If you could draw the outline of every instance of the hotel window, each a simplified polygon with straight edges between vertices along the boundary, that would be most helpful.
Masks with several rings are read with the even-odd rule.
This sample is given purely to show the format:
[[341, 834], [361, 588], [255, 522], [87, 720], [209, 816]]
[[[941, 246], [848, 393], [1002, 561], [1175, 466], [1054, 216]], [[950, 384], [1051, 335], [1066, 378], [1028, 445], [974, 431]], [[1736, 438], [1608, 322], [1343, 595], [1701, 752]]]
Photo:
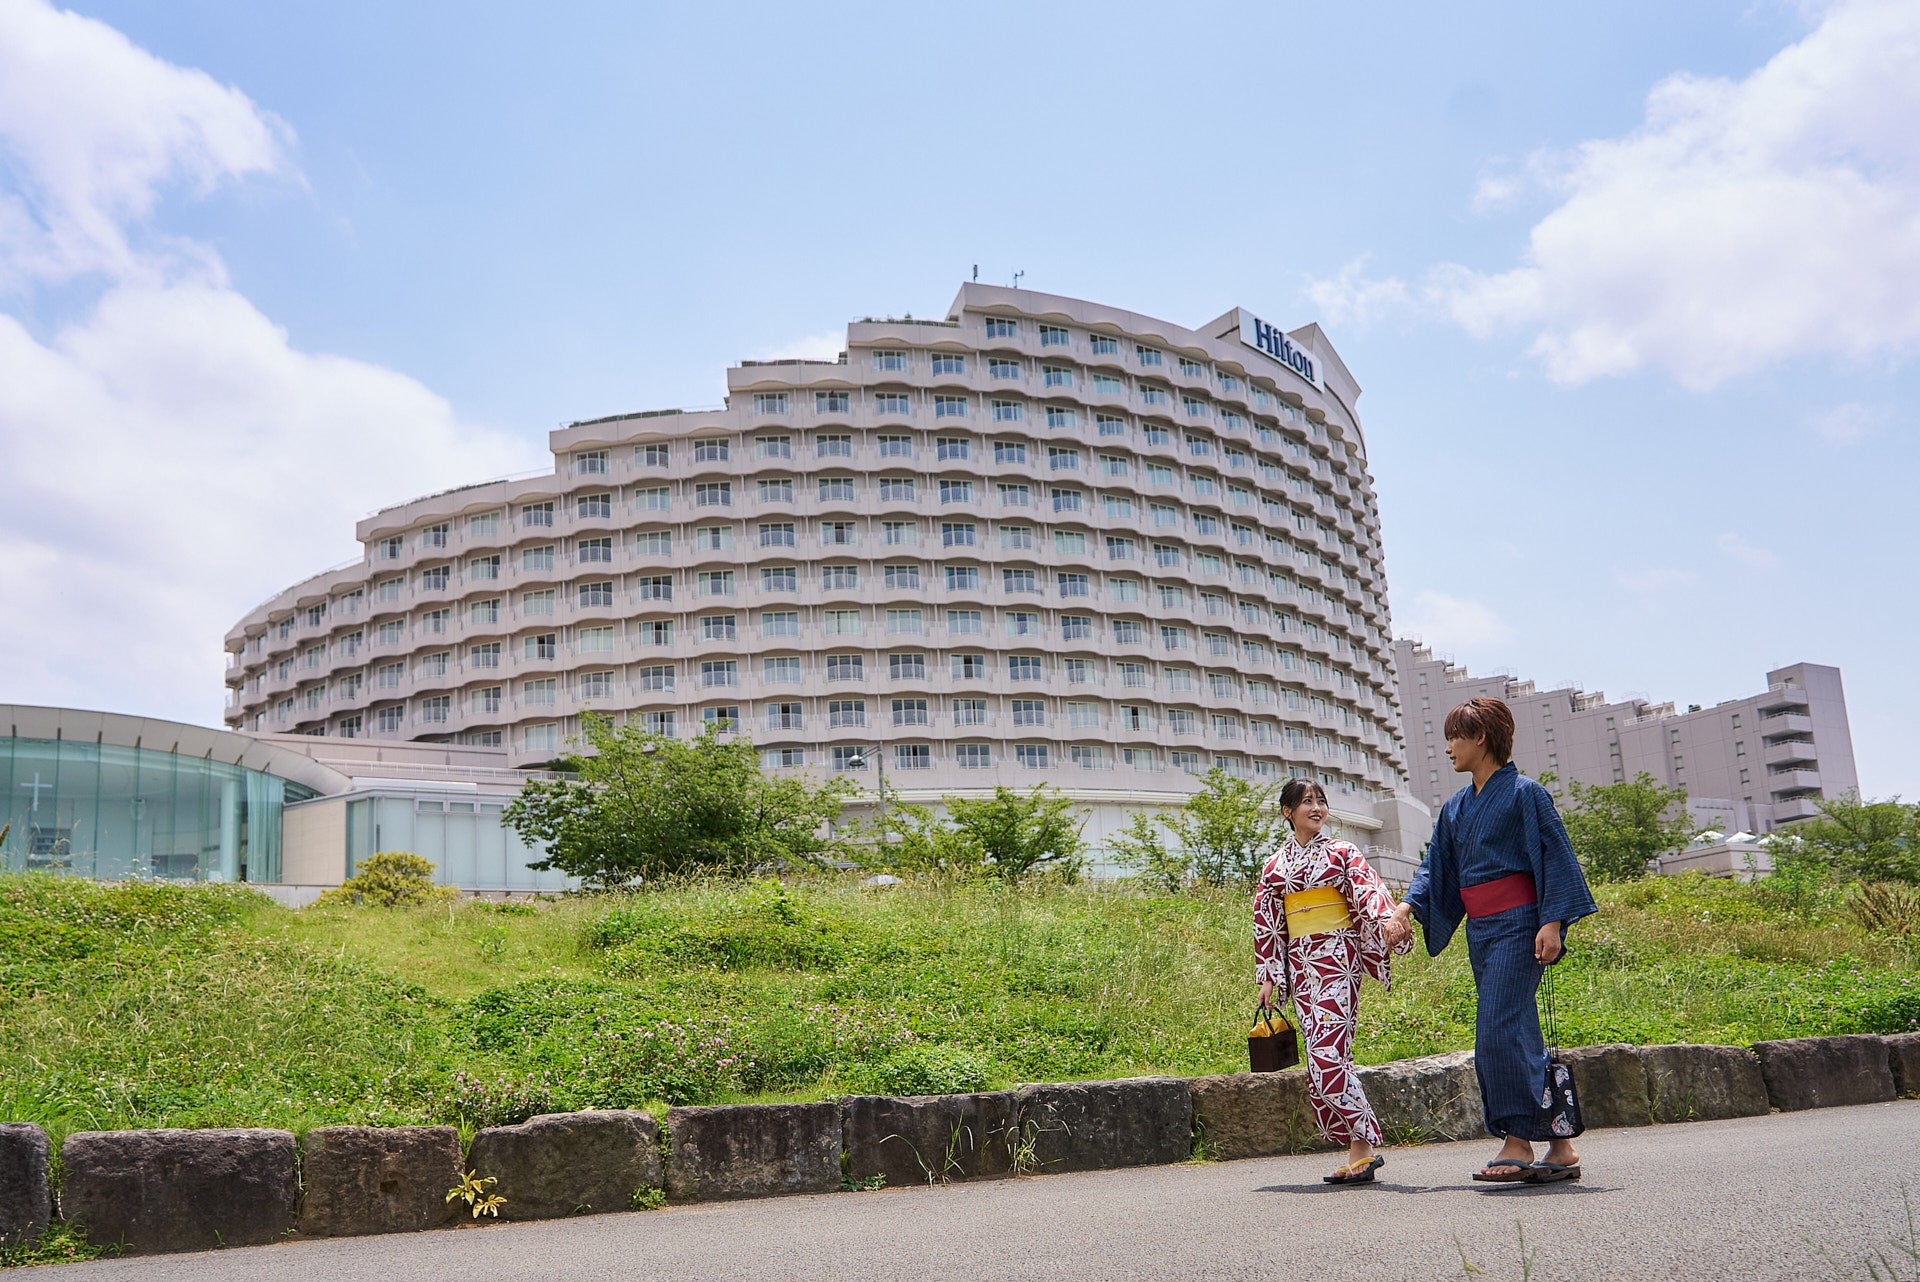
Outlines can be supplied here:
[[[376, 631], [376, 643], [384, 645], [400, 643], [404, 634], [404, 620], [389, 620], [379, 624]], [[281, 678], [286, 675], [284, 668], [278, 674]]]
[[1077, 449], [1062, 447], [1049, 447], [1048, 458], [1050, 470], [1076, 470], [1080, 469], [1081, 455]]
[[1200, 473], [1190, 473], [1188, 478], [1191, 489], [1198, 496], [1214, 496], [1217, 492], [1217, 484], [1212, 478]]
[[671, 553], [671, 533], [664, 531], [651, 531], [634, 534], [633, 549], [638, 555], [650, 555], [665, 556]]
[[590, 608], [611, 606], [614, 602], [614, 586], [611, 581], [582, 583], [577, 586], [577, 603], [580, 608]]
[[939, 484], [939, 501], [943, 504], [963, 503], [968, 504], [974, 502], [974, 490], [972, 481], [942, 480]]
[[853, 501], [855, 497], [855, 480], [851, 477], [821, 477], [817, 483], [818, 499], [823, 502], [834, 501]]
[[954, 395], [936, 395], [934, 399], [935, 419], [948, 418], [963, 418], [967, 416], [968, 399], [964, 396]]
[[738, 685], [738, 665], [736, 660], [708, 660], [701, 663], [701, 684], [703, 688], [733, 687]]
[[646, 733], [661, 737], [671, 738], [676, 736], [677, 714], [672, 711], [643, 712], [641, 719], [642, 729]]
[[1062, 429], [1074, 427], [1077, 421], [1075, 411], [1071, 408], [1055, 406], [1047, 406], [1046, 411], [1046, 426], [1051, 429]]
[[419, 631], [423, 634], [443, 634], [447, 631], [451, 618], [451, 608], [442, 608], [426, 612], [421, 615]]
[[1140, 688], [1151, 686], [1151, 678], [1146, 664], [1122, 662], [1116, 665], [1123, 686]]
[[993, 400], [991, 404], [991, 417], [993, 422], [1016, 422], [1023, 420], [1023, 407], [1020, 402], [1004, 400]]
[[918, 522], [901, 521], [882, 521], [883, 544], [887, 546], [918, 546], [920, 530]]
[[959, 744], [954, 749], [956, 767], [960, 769], [991, 769], [991, 750], [988, 744]]
[[1084, 532], [1065, 530], [1054, 530], [1053, 541], [1056, 554], [1082, 556], [1087, 553], [1087, 536]]
[[[1038, 593], [1036, 571], [1029, 569], [1002, 569], [1003, 591], [1010, 593]], [[1030, 618], [1034, 620], [1037, 628], [1037, 616], [1016, 615], [1009, 617], [1010, 627], [1014, 618]]]
[[638, 511], [668, 511], [671, 503], [671, 491], [669, 486], [635, 488], [634, 494], [634, 506]]
[[961, 354], [937, 352], [931, 356], [931, 372], [935, 375], [963, 375], [965, 371], [965, 356]]
[[789, 479], [764, 479], [757, 482], [758, 501], [765, 503], [769, 502], [790, 503], [794, 501], [793, 481]]
[[1203, 436], [1188, 432], [1184, 437], [1188, 452], [1196, 456], [1210, 456], [1213, 452], [1213, 446], [1209, 439]]
[[826, 679], [830, 682], [860, 680], [864, 678], [864, 657], [857, 654], [829, 654], [826, 658]]
[[999, 464], [1025, 464], [1027, 460], [1027, 448], [1025, 442], [1013, 441], [994, 441], [994, 463]]
[[470, 646], [468, 654], [468, 665], [475, 668], [496, 668], [500, 667], [501, 643], [493, 642]]
[[1061, 617], [1062, 639], [1073, 640], [1090, 639], [1094, 633], [1091, 616], [1065, 615]]
[[1131, 466], [1129, 461], [1125, 456], [1103, 454], [1099, 456], [1100, 470], [1104, 476], [1116, 478], [1127, 478], [1131, 472]]
[[523, 527], [536, 528], [551, 528], [554, 523], [554, 504], [550, 501], [522, 506], [519, 510], [519, 522]]
[[1118, 437], [1124, 437], [1126, 433], [1126, 421], [1122, 418], [1111, 415], [1100, 414], [1096, 416], [1098, 435], [1109, 438]]
[[470, 539], [491, 538], [499, 535], [501, 524], [501, 517], [499, 512], [490, 512], [471, 515], [467, 518], [467, 534]]
[[853, 452], [851, 434], [816, 434], [816, 456], [824, 458], [833, 457], [851, 457]]
[[759, 544], [762, 548], [773, 547], [794, 547], [796, 538], [795, 524], [789, 522], [783, 523], [763, 523], [758, 526]]
[[1023, 483], [1003, 483], [996, 484], [996, 490], [1001, 507], [1032, 507], [1032, 487]]
[[789, 405], [788, 393], [783, 392], [777, 393], [755, 393], [753, 399], [753, 413], [758, 414], [787, 414]]
[[872, 357], [872, 368], [877, 371], [888, 372], [905, 372], [908, 368], [908, 352], [900, 350], [874, 350]]
[[931, 768], [931, 749], [929, 745], [896, 745], [894, 750], [896, 770], [923, 770]]
[[1020, 767], [1035, 769], [1047, 769], [1049, 764], [1049, 750], [1046, 744], [1015, 744], [1016, 762]]
[[576, 630], [576, 653], [611, 653], [615, 647], [615, 629], [609, 625], [597, 627], [584, 627]]
[[606, 475], [609, 470], [609, 452], [604, 450], [577, 453], [574, 457], [576, 473], [590, 475]]
[[737, 615], [708, 615], [700, 618], [701, 636], [702, 641], [731, 641], [737, 638]]
[[440, 523], [423, 528], [421, 532], [421, 547], [426, 548], [444, 548], [448, 545], [449, 527], [447, 523]]
[[578, 697], [585, 699], [610, 697], [613, 693], [614, 673], [610, 671], [595, 671], [581, 674], [578, 681]]
[[1090, 595], [1090, 580], [1088, 575], [1083, 573], [1063, 573], [1057, 576], [1059, 592], [1062, 597], [1085, 597]]
[[1163, 353], [1157, 349], [1142, 345], [1135, 345], [1135, 352], [1138, 363], [1143, 366], [1152, 367], [1158, 367], [1163, 365]]
[[[1161, 625], [1159, 629], [1162, 647], [1172, 652], [1191, 648], [1190, 636], [1186, 628], [1175, 625]], [[1175, 688], [1184, 688], [1177, 685]]]
[[768, 592], [797, 592], [798, 588], [797, 567], [767, 567], [760, 570], [761, 590]]
[[1008, 660], [1009, 680], [1017, 682], [1041, 681], [1045, 679], [1044, 661], [1040, 657], [1030, 656], [1010, 656]]
[[796, 702], [780, 702], [769, 705], [767, 711], [767, 727], [769, 731], [792, 730], [804, 729], [803, 705]]
[[699, 594], [705, 596], [732, 596], [735, 589], [735, 571], [702, 571], [697, 574], [697, 583]]
[[837, 700], [827, 702], [829, 728], [863, 727], [866, 723], [866, 706], [864, 700]]
[[[363, 719], [359, 714], [341, 718], [338, 724], [338, 737], [350, 739], [360, 737], [362, 733]], [[496, 705], [491, 711], [498, 711], [496, 690]]]
[[1033, 528], [1025, 525], [1001, 525], [1000, 530], [1000, 542], [1003, 549], [1014, 550], [1028, 550], [1035, 546]]
[[640, 646], [664, 647], [673, 645], [674, 627], [672, 620], [651, 620], [641, 622], [636, 625], [636, 637]]
[[1010, 701], [1012, 724], [1018, 726], [1046, 725], [1046, 704], [1044, 700], [1032, 699], [1015, 699]]
[[1090, 352], [1095, 355], [1119, 355], [1119, 340], [1111, 336], [1096, 334], [1089, 334], [1088, 339]]
[[851, 404], [850, 392], [841, 390], [815, 391], [815, 414], [846, 414], [850, 412]]
[[[1172, 441], [1172, 434], [1170, 429], [1148, 425], [1143, 430], [1144, 439], [1148, 445], [1171, 447]], [[1149, 465], [1149, 471], [1150, 477], [1154, 468]]]
[[1107, 590], [1110, 596], [1115, 602], [1137, 602], [1144, 598], [1144, 588], [1139, 580], [1127, 578], [1113, 578], [1108, 580]]
[[1069, 332], [1065, 327], [1043, 324], [1038, 327], [1042, 347], [1067, 346], [1069, 341]]
[[702, 482], [695, 485], [696, 506], [731, 506], [731, 482]]
[[404, 539], [398, 535], [378, 540], [375, 546], [375, 556], [377, 560], [397, 560], [402, 556], [404, 548]]
[[[611, 563], [613, 559], [612, 539], [608, 537], [579, 540], [576, 544], [576, 562], [581, 563]], [[492, 574], [483, 574], [476, 577], [492, 578], [497, 577], [497, 558], [493, 558], [496, 562]]]
[[693, 446], [695, 463], [720, 462], [729, 461], [730, 451], [728, 440], [708, 438], [695, 440]]
[[926, 656], [922, 653], [898, 653], [889, 655], [889, 676], [891, 680], [903, 680], [924, 681], [926, 677]]
[[673, 600], [674, 577], [668, 576], [642, 576], [635, 581], [637, 600]]
[[437, 566], [420, 571], [419, 589], [424, 591], [439, 590], [447, 587], [450, 580], [450, 566]]
[[[802, 660], [797, 657], [774, 657], [763, 659], [763, 680], [773, 684], [799, 683], [802, 679]], [[799, 728], [797, 724], [792, 728]]]
[[400, 731], [404, 724], [404, 707], [387, 707], [379, 709], [376, 713], [376, 727], [379, 732], [392, 733]]
[[1073, 489], [1050, 488], [1053, 511], [1057, 513], [1083, 511], [1084, 497], [1083, 492]]
[[522, 703], [534, 706], [551, 706], [556, 702], [557, 680], [552, 678], [527, 680], [522, 683]]
[[549, 589], [537, 591], [529, 591], [521, 594], [520, 603], [520, 614], [528, 616], [549, 616], [555, 614], [556, 594], [554, 590]]
[[670, 446], [665, 443], [655, 443], [636, 446], [634, 452], [635, 461], [641, 466], [651, 468], [664, 468], [670, 466]]
[[980, 571], [978, 567], [966, 566], [945, 566], [946, 587], [950, 591], [962, 590], [969, 591], [978, 591], [980, 587]]
[[821, 543], [826, 546], [850, 546], [856, 542], [856, 523], [848, 521], [825, 521], [820, 524], [821, 536]]
[[1118, 560], [1133, 560], [1137, 555], [1137, 542], [1130, 537], [1116, 536], [1108, 536], [1105, 540], [1106, 552], [1109, 559]]
[[405, 662], [393, 662], [380, 665], [375, 669], [375, 683], [378, 688], [389, 689], [397, 688], [403, 683], [405, 671]]
[[675, 690], [676, 674], [676, 664], [642, 666], [637, 669], [637, 688], [643, 691], [660, 692]]
[[1204, 417], [1208, 411], [1207, 403], [1202, 399], [1191, 397], [1182, 397], [1182, 403], [1185, 414], [1189, 417]]
[[858, 566], [853, 564], [831, 564], [822, 567], [821, 573], [822, 585], [827, 590], [848, 590], [857, 589], [859, 585]]
[[1111, 627], [1114, 639], [1117, 643], [1138, 645], [1144, 643], [1144, 626], [1140, 621], [1126, 620], [1116, 620]]
[[763, 637], [797, 637], [800, 632], [798, 611], [763, 611], [760, 616], [761, 624], [761, 633]]
[[822, 615], [822, 632], [827, 635], [859, 635], [862, 630], [862, 612], [856, 609], [852, 610], [825, 610]]
[[[1170, 405], [1170, 393], [1168, 389], [1143, 384], [1140, 388], [1140, 395], [1143, 403], [1149, 405]], [[1162, 444], [1167, 443], [1168, 435], [1164, 429], [1149, 429], [1149, 439], [1151, 443]], [[1157, 439], [1154, 435], [1156, 431], [1160, 434]]]
[[1072, 369], [1063, 366], [1045, 365], [1042, 369], [1044, 387], [1071, 387], [1075, 384]]
[[422, 656], [417, 660], [416, 671], [417, 676], [430, 678], [446, 676], [449, 666], [449, 654], [443, 651]]
[[595, 519], [611, 517], [612, 508], [611, 494], [596, 494], [579, 496], [576, 501], [576, 519]]
[[883, 478], [879, 482], [879, 497], [881, 501], [915, 501], [915, 481], [911, 478]]
[[984, 633], [984, 616], [981, 610], [947, 610], [946, 617], [949, 635], [980, 635]]
[[902, 609], [888, 609], [887, 614], [887, 634], [892, 635], [922, 635], [925, 631], [924, 612], [918, 608], [904, 608]]
[[883, 434], [876, 437], [877, 452], [880, 458], [902, 457], [911, 457], [913, 453], [912, 436]]
[[756, 457], [763, 459], [791, 459], [793, 455], [792, 438], [786, 435], [757, 436], [754, 441]]
[[921, 585], [921, 575], [920, 566], [916, 564], [888, 564], [883, 567], [884, 586], [890, 590], [905, 589], [918, 589]]
[[1063, 661], [1063, 672], [1069, 684], [1088, 684], [1094, 679], [1093, 661], [1081, 658], [1070, 658]]
[[555, 658], [557, 654], [557, 634], [545, 633], [526, 637], [523, 641], [523, 656], [529, 660], [542, 660]]
[[[740, 722], [740, 711], [738, 705], [709, 707], [703, 710], [703, 719], [705, 723], [716, 728], [721, 733], [730, 733], [736, 729]], [[776, 762], [775, 764], [804, 764], [801, 762]], [[800, 750], [776, 750], [783, 752]], [[763, 759], [767, 756], [772, 754], [763, 754]]]
[[1201, 363], [1183, 357], [1178, 360], [1179, 371], [1183, 377], [1202, 380], [1205, 376], [1205, 367]]
[[1017, 380], [1023, 377], [1022, 363], [1016, 360], [1000, 358], [989, 358], [988, 365], [990, 378], [1001, 380]]
[[1016, 337], [1018, 332], [1018, 322], [1012, 319], [989, 317], [986, 321], [986, 336], [990, 339]]

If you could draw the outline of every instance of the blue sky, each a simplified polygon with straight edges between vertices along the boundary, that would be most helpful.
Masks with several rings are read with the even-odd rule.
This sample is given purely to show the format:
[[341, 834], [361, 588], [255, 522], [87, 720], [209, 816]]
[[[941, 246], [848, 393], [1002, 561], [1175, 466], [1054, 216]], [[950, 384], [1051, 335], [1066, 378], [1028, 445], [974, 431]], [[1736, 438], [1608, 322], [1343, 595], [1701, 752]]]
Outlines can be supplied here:
[[846, 320], [872, 313], [940, 314], [968, 272], [1196, 324], [1238, 303], [1290, 322], [1321, 320], [1356, 376], [1382, 507], [1395, 622], [1465, 663], [1687, 705], [1752, 693], [1769, 667], [1804, 659], [1843, 667], [1865, 791], [1920, 795], [1920, 683], [1913, 679], [1920, 261], [1920, 26], [1909, 3], [1315, 6], [740, 6], [85, 3], [72, 15], [35, 0], [0, 0], [0, 458], [15, 495], [0, 517], [2, 696], [218, 721], [220, 634], [259, 597], [353, 553], [352, 520], [415, 492], [539, 465], [550, 427], [621, 410], [718, 403], [728, 362], [834, 348]]

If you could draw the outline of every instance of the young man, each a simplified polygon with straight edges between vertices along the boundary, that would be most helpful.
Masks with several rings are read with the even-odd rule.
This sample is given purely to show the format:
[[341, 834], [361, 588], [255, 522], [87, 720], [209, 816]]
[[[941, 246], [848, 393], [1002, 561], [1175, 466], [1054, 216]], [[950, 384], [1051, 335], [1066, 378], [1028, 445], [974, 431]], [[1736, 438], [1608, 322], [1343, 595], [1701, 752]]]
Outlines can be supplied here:
[[[1487, 1130], [1505, 1141], [1497, 1156], [1472, 1178], [1485, 1182], [1543, 1182], [1580, 1178], [1579, 1159], [1570, 1140], [1541, 1132], [1536, 1120], [1548, 1059], [1538, 1017], [1536, 990], [1546, 967], [1561, 957], [1568, 926], [1597, 910], [1551, 796], [1540, 784], [1519, 774], [1510, 760], [1514, 730], [1513, 715], [1501, 699], [1476, 698], [1451, 710], [1444, 724], [1447, 754], [1455, 770], [1473, 778], [1440, 809], [1427, 855], [1395, 915], [1395, 925], [1406, 931], [1410, 914], [1421, 922], [1429, 954], [1439, 955], [1464, 917], [1478, 1000], [1475, 1058]], [[1532, 1141], [1548, 1141], [1545, 1157], [1536, 1162]]]

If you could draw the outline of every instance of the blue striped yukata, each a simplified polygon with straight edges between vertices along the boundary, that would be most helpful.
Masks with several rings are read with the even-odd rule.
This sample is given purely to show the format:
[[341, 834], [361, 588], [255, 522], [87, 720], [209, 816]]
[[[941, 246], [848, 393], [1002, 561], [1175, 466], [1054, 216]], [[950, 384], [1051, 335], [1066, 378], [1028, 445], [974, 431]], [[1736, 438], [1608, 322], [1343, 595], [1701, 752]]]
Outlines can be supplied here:
[[[1562, 931], [1597, 909], [1550, 794], [1508, 762], [1477, 791], [1469, 783], [1441, 808], [1426, 857], [1404, 897], [1421, 923], [1430, 956], [1442, 952], [1464, 918], [1477, 995], [1475, 1059], [1487, 1130], [1494, 1136], [1548, 1141], [1552, 1136], [1536, 1133], [1535, 1119], [1547, 1057], [1535, 997], [1544, 970], [1535, 959], [1533, 941], [1541, 921], [1560, 921]], [[1517, 873], [1532, 875], [1538, 902], [1467, 920], [1459, 890]]]

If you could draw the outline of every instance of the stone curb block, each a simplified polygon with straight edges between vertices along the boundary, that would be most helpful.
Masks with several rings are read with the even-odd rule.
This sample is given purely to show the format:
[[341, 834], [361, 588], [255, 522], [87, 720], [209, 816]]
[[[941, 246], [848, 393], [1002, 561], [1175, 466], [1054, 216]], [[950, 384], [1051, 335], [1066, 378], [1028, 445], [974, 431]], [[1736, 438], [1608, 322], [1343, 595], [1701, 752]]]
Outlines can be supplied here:
[[1411, 1138], [1458, 1140], [1485, 1135], [1484, 1115], [1472, 1051], [1459, 1051], [1360, 1068], [1357, 1074], [1389, 1144]]
[[313, 1129], [305, 1137], [303, 1170], [306, 1194], [299, 1221], [301, 1233], [316, 1236], [347, 1236], [413, 1231], [446, 1226], [466, 1212], [465, 1203], [448, 1203], [445, 1195], [463, 1178], [462, 1151], [454, 1127], [372, 1127], [340, 1126]]
[[840, 1188], [841, 1110], [837, 1102], [802, 1104], [674, 1107], [667, 1116], [669, 1141], [666, 1182], [667, 1195], [675, 1201], [715, 1200], [836, 1191]]
[[1771, 1106], [1784, 1111], [1891, 1101], [1896, 1098], [1889, 1060], [1889, 1045], [1880, 1035], [1860, 1034], [1828, 1037], [1788, 1039], [1756, 1043], [1752, 1049], [1760, 1064]]
[[1158, 1077], [1099, 1082], [1029, 1085], [1017, 1091], [1023, 1144], [1031, 1145], [1032, 1170], [1040, 1172], [1091, 1170], [1187, 1161], [1192, 1149], [1192, 1095], [1186, 1078]]
[[40, 1126], [26, 1123], [0, 1123], [0, 1245], [13, 1245], [36, 1238], [47, 1229], [52, 1209], [48, 1172], [50, 1149], [48, 1136]]
[[481, 1176], [497, 1180], [487, 1191], [505, 1198], [498, 1217], [505, 1220], [551, 1219], [580, 1214], [629, 1210], [635, 1192], [662, 1184], [657, 1122], [648, 1112], [634, 1110], [593, 1110], [535, 1116], [522, 1124], [482, 1129], [472, 1143], [467, 1164]]
[[1584, 1125], [1589, 1128], [1644, 1126], [1652, 1123], [1649, 1080], [1646, 1065], [1630, 1044], [1620, 1043], [1565, 1049], [1558, 1054], [1572, 1071]]
[[1218, 1160], [1310, 1152], [1336, 1147], [1319, 1138], [1308, 1096], [1305, 1068], [1297, 1068], [1275, 1073], [1238, 1073], [1195, 1078], [1188, 1081], [1194, 1125], [1206, 1153]]
[[859, 1181], [883, 1175], [886, 1187], [910, 1187], [959, 1180], [1006, 1177], [1012, 1173], [1018, 1118], [1017, 1096], [1011, 1090], [957, 1095], [904, 1097], [852, 1096], [841, 1101], [844, 1146], [850, 1177]]
[[1771, 1106], [1760, 1063], [1747, 1048], [1735, 1046], [1676, 1044], [1639, 1047], [1636, 1052], [1646, 1070], [1651, 1117], [1657, 1123], [1718, 1120], [1765, 1115]]
[[1920, 1031], [1884, 1036], [1889, 1055], [1889, 1065], [1897, 1094], [1903, 1097], [1920, 1097]]
[[68, 1135], [60, 1149], [64, 1171], [59, 1204], [64, 1219], [84, 1230], [95, 1244], [123, 1243], [127, 1254], [176, 1252], [261, 1244], [278, 1240], [294, 1226], [297, 1203], [294, 1136], [288, 1131], [265, 1129], [214, 1129], [81, 1132]]

